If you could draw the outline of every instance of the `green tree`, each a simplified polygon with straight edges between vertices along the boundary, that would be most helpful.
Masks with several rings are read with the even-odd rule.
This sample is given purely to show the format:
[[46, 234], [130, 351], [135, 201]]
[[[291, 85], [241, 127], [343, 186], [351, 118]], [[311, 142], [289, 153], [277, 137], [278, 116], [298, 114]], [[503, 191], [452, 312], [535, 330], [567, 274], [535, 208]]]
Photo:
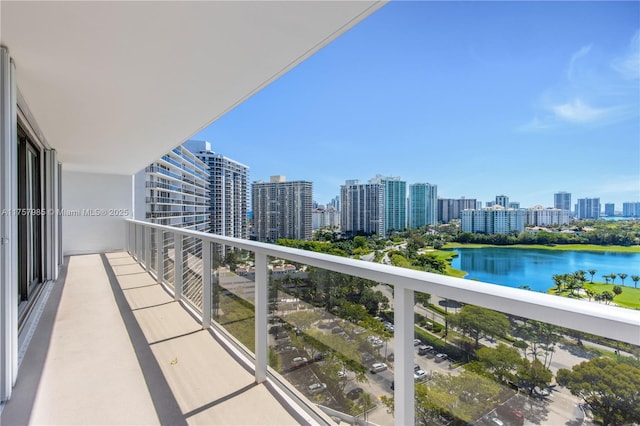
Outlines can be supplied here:
[[634, 283], [634, 287], [637, 288], [638, 283], [640, 280], [640, 276], [638, 275], [631, 275], [631, 278]]
[[593, 283], [593, 279], [595, 274], [596, 274], [597, 270], [593, 269], [589, 269], [588, 272], [591, 276], [591, 283]]
[[479, 348], [479, 340], [482, 335], [489, 336], [506, 336], [509, 330], [509, 322], [504, 314], [480, 307], [472, 305], [465, 305], [458, 314], [449, 315], [449, 321], [451, 325], [470, 337], [475, 340], [475, 347]]
[[609, 276], [612, 282], [613, 285], [615, 282], [616, 277], [617, 279], [617, 274], [615, 273], [611, 273]]
[[606, 284], [608, 284], [609, 283], [610, 275], [602, 275], [603, 279], [604, 279]]
[[619, 295], [621, 294], [623, 290], [621, 286], [616, 285], [616, 286], [613, 287], [613, 292], [615, 295], [614, 297]]
[[548, 387], [552, 379], [553, 375], [550, 369], [545, 367], [537, 358], [532, 361], [524, 359], [520, 366], [517, 373], [521, 386], [528, 390], [529, 394], [532, 395], [536, 388], [544, 388]]
[[557, 372], [557, 380], [559, 384], [567, 387], [572, 394], [581, 398], [588, 404], [595, 416], [599, 418], [604, 426], [640, 423], [640, 369], [630, 365], [617, 362], [608, 358], [598, 357], [573, 366], [572, 370], [562, 369]]
[[[472, 368], [475, 372], [488, 371], [498, 382], [504, 382], [515, 379], [514, 373], [522, 363], [522, 359], [517, 349], [506, 345], [500, 342], [496, 348], [485, 347], [476, 351], [478, 361], [469, 365], [475, 364]], [[475, 366], [480, 367], [478, 370]]]
[[600, 292], [601, 300], [605, 301], [606, 304], [608, 304], [613, 300], [614, 296], [611, 292], [607, 291], [603, 291], [601, 294]]
[[628, 275], [625, 273], [618, 273], [618, 277], [620, 277], [622, 284], [623, 287], [624, 285], [624, 281], [627, 277]]
[[552, 278], [557, 288], [556, 291], [556, 293], [560, 293], [562, 291], [562, 287], [564, 284], [564, 276], [561, 274], [556, 274], [552, 276]]

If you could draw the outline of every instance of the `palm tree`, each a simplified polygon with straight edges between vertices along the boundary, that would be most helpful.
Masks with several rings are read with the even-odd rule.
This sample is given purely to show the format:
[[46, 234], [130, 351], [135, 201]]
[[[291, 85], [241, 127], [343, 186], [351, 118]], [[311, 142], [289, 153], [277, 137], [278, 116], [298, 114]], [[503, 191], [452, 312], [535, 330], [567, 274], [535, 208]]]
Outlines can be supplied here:
[[624, 286], [624, 282], [625, 278], [627, 278], [628, 275], [625, 273], [618, 273], [618, 275], [620, 278], [622, 282], [622, 286]]
[[608, 275], [604, 275], [602, 276], [605, 280], [606, 284], [610, 283], [609, 282], [610, 276]]
[[557, 274], [556, 274], [552, 276], [552, 277], [557, 288], [556, 292], [559, 293], [561, 292], [562, 287], [564, 279], [563, 275]]
[[612, 273], [609, 275], [612, 281], [612, 285], [613, 284], [615, 283], [615, 279], [617, 276], [617, 274], [616, 273]]
[[639, 280], [640, 282], [640, 276], [638, 275], [631, 275], [631, 278], [634, 283], [634, 287], [637, 288], [638, 282]]
[[594, 276], [597, 271], [598, 270], [593, 269], [589, 269], [588, 272], [591, 276], [591, 283], [593, 283], [593, 280]]

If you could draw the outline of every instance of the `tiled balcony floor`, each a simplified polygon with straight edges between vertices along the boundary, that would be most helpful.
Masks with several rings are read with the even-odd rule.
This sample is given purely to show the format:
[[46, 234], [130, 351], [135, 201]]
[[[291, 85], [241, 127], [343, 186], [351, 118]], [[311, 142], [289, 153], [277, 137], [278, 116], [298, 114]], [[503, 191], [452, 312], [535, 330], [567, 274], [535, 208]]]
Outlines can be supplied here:
[[70, 256], [51, 294], [21, 366], [18, 381], [11, 400], [6, 404], [0, 419], [2, 425], [53, 424], [113, 425], [118, 424], [159, 424], [174, 425], [195, 424], [218, 425], [302, 424], [306, 420], [281, 402], [281, 398], [267, 385], [256, 385], [252, 373], [246, 369], [206, 330], [136, 263], [126, 252]]

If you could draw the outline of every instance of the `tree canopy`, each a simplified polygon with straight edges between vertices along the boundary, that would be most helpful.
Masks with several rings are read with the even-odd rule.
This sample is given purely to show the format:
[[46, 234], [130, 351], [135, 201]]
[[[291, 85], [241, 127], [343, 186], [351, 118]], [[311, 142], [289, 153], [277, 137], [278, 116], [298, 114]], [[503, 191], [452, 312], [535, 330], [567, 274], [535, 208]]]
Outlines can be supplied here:
[[568, 388], [572, 394], [581, 397], [590, 407], [594, 414], [599, 418], [605, 426], [638, 423], [640, 422], [640, 369], [630, 365], [617, 362], [608, 358], [598, 357], [573, 366], [572, 370], [564, 369], [559, 370], [557, 374], [558, 383]]

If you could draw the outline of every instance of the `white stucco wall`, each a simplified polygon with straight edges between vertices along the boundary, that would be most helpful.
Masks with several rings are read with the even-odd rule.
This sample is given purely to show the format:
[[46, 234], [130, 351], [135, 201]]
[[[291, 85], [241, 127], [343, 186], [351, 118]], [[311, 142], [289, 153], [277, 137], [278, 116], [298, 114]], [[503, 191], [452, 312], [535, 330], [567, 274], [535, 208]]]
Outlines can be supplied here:
[[124, 218], [132, 218], [133, 207], [132, 202], [133, 198], [132, 193], [133, 187], [132, 176], [65, 171], [63, 164], [62, 181], [62, 201], [63, 217], [62, 221], [63, 251], [65, 255], [108, 251], [124, 249], [126, 235]]

